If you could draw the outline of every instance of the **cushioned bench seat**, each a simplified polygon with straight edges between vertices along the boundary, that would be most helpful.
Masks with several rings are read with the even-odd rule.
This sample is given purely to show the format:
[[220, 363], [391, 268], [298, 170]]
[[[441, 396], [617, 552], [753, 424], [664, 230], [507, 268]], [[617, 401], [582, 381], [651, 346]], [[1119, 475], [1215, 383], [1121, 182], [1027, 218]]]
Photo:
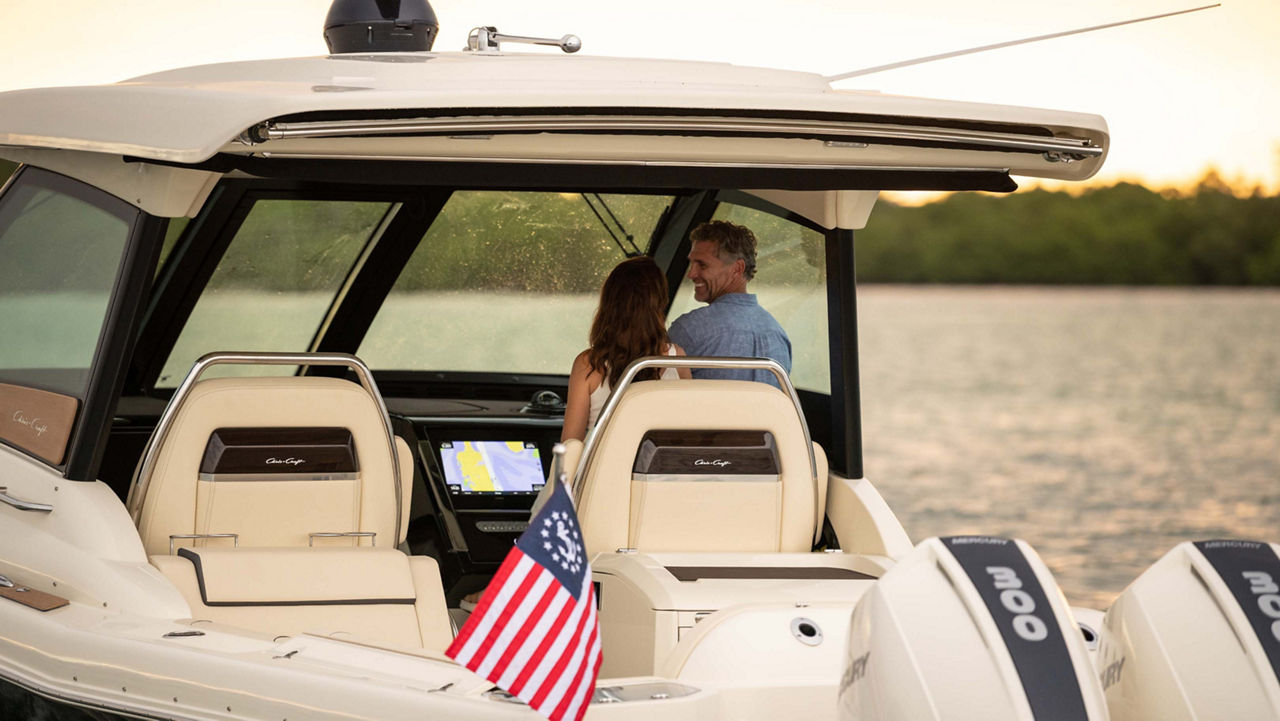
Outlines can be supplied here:
[[431, 557], [409, 556], [395, 549], [367, 548], [241, 548], [180, 549], [177, 556], [157, 555], [150, 560], [182, 592], [191, 607], [194, 619], [205, 619], [280, 636], [308, 633], [380, 644], [443, 651], [453, 638], [437, 564]]

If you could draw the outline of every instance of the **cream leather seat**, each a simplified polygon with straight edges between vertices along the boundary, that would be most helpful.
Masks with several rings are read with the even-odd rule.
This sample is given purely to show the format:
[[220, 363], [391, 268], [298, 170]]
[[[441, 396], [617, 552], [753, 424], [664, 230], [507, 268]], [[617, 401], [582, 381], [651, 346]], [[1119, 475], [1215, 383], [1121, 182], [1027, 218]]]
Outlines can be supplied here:
[[748, 381], [725, 380], [654, 380], [625, 385], [612, 414], [605, 417], [588, 442], [576, 486], [579, 490], [578, 510], [589, 554], [632, 548], [643, 552], [674, 551], [810, 552], [820, 529], [826, 494], [827, 460], [820, 446], [812, 444], [815, 468], [811, 467], [806, 429], [790, 396], [771, 385]]
[[131, 489], [130, 505], [151, 562], [185, 595], [194, 618], [224, 623], [279, 636], [304, 632], [401, 646], [442, 650], [452, 637], [438, 566], [432, 558], [408, 556], [395, 548], [406, 538], [413, 463], [408, 445], [391, 436], [385, 411], [367, 368], [355, 357], [332, 354], [214, 354], [198, 361], [192, 378], [217, 361], [344, 365], [356, 369], [365, 386], [337, 378], [288, 376], [207, 379], [185, 381], [161, 420]]
[[[155, 450], [155, 460], [148, 477], [135, 479], [136, 522], [147, 554], [170, 554], [175, 547], [284, 546], [373, 546], [393, 548], [405, 539], [413, 463], [408, 446], [397, 437], [396, 448], [404, 478], [397, 490], [384, 418], [375, 399], [358, 384], [333, 377], [270, 377], [222, 378], [197, 381], [174, 413], [167, 434]], [[311, 534], [366, 534], [333, 537]]]

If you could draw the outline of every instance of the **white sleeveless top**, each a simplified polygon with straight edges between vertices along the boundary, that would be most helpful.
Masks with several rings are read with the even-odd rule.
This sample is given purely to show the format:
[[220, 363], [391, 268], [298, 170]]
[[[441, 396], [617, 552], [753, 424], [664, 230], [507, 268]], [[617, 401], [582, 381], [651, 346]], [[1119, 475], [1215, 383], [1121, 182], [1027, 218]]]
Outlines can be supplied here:
[[[588, 428], [594, 427], [599, 415], [611, 392], [611, 388], [608, 379], [604, 378], [598, 388], [589, 395], [590, 406], [588, 422]], [[673, 367], [663, 369], [660, 378], [665, 380], [679, 379], [678, 370]], [[669, 344], [665, 356], [676, 356], [675, 344]]]

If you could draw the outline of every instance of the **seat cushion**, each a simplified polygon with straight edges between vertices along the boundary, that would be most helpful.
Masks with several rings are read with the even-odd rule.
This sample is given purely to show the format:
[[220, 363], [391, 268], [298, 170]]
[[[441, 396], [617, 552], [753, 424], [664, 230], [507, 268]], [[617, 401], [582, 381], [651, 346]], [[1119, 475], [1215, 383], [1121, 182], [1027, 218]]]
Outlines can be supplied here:
[[195, 619], [205, 619], [280, 636], [290, 636], [304, 633], [357, 639], [385, 645], [442, 650], [452, 638], [438, 567], [430, 557], [410, 557], [395, 549], [361, 548], [209, 548], [196, 550], [180, 548], [178, 556], [154, 555], [151, 562], [184, 594]]

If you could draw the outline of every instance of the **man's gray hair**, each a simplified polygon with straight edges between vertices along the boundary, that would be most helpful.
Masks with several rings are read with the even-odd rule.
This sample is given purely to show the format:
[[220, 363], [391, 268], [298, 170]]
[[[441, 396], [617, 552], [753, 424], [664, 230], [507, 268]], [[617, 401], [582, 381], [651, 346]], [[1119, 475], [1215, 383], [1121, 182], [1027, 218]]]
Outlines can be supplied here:
[[717, 244], [717, 256], [726, 263], [732, 263], [739, 259], [743, 260], [745, 265], [744, 278], [748, 281], [753, 279], [757, 269], [756, 256], [757, 239], [749, 228], [726, 221], [714, 220], [697, 225], [690, 234], [690, 242], [713, 242]]

